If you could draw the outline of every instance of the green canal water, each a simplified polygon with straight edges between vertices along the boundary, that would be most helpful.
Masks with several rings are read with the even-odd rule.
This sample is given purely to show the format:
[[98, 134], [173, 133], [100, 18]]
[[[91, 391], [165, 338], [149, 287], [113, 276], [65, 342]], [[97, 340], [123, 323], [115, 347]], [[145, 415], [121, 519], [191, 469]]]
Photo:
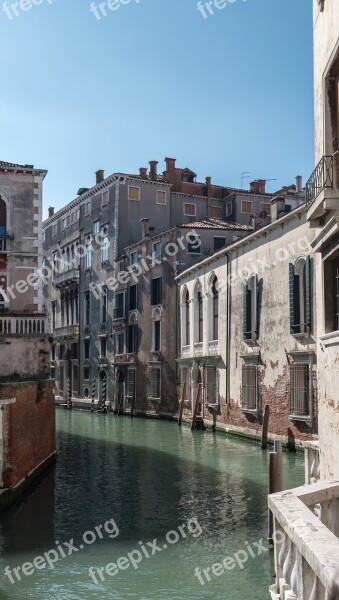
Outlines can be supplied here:
[[[94, 414], [59, 409], [57, 413], [58, 445], [58, 466], [38, 483], [22, 503], [0, 516], [0, 600], [109, 600], [236, 600], [268, 598], [268, 587], [273, 581], [272, 555], [266, 549], [268, 451], [263, 452], [257, 444], [238, 440], [224, 435], [197, 431], [171, 423]], [[303, 457], [292, 453], [284, 453], [284, 487], [299, 485], [303, 482]], [[103, 569], [101, 573], [103, 582], [97, 572], [96, 582], [89, 576], [89, 568]], [[198, 566], [202, 575], [203, 586], [194, 572]], [[203, 569], [213, 568], [215, 572], [207, 571], [210, 581], [203, 577]], [[6, 567], [10, 568], [13, 584], [5, 572]], [[48, 556], [53, 567], [47, 566], [44, 554]]]

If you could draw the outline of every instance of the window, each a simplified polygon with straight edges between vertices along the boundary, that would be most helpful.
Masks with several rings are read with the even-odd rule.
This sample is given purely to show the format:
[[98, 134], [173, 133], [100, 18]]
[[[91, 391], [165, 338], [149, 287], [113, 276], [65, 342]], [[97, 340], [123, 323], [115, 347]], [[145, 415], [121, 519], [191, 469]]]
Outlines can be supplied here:
[[84, 356], [85, 360], [89, 360], [90, 358], [90, 342], [89, 340], [85, 340], [84, 343]]
[[227, 204], [226, 205], [226, 218], [232, 215], [232, 202], [231, 202]]
[[90, 379], [90, 368], [88, 367], [84, 367], [83, 370], [83, 378], [85, 381], [89, 381]]
[[245, 214], [250, 214], [250, 216], [253, 212], [253, 205], [252, 201], [248, 201], [242, 200], [241, 205], [241, 212]]
[[107, 288], [103, 287], [102, 291], [101, 302], [101, 323], [103, 324], [107, 323], [108, 303], [107, 292]]
[[85, 248], [85, 269], [90, 269], [92, 266], [92, 244], [91, 242], [87, 242]]
[[134, 324], [128, 326], [128, 353], [136, 353], [137, 351], [138, 339], [138, 326]]
[[194, 204], [188, 203], [184, 203], [184, 215], [187, 216], [196, 216], [196, 205]]
[[57, 346], [53, 345], [51, 347], [51, 360], [54, 361], [55, 361], [56, 357], [56, 347]]
[[66, 358], [66, 353], [65, 344], [64, 346], [63, 344], [59, 346], [59, 360], [65, 360]]
[[264, 218], [265, 218], [271, 214], [271, 205], [268, 203], [260, 203], [260, 207], [261, 217]]
[[153, 265], [158, 264], [156, 263], [161, 263], [161, 242], [159, 241], [160, 242], [155, 242], [152, 246], [152, 261]]
[[243, 410], [248, 411], [258, 411], [258, 369], [257, 365], [242, 365], [242, 406]]
[[108, 249], [109, 247], [107, 230], [105, 230], [102, 238], [101, 253], [101, 262], [107, 262], [108, 260]]
[[101, 338], [100, 343], [100, 357], [102, 358], [106, 358], [107, 352], [107, 342], [106, 338]]
[[157, 201], [156, 199], [157, 204], [166, 205], [166, 193], [167, 192], [158, 190], [157, 193]]
[[212, 316], [211, 314], [212, 319], [211, 328], [211, 341], [217, 341], [219, 333], [219, 302], [218, 281], [216, 276], [213, 281], [211, 290], [212, 298], [211, 306], [212, 310]]
[[104, 206], [108, 205], [109, 197], [109, 191], [107, 190], [102, 193], [102, 206]]
[[114, 318], [116, 319], [120, 319], [125, 317], [125, 294], [123, 293], [117, 293], [115, 297], [115, 307]]
[[100, 231], [100, 220], [97, 220], [93, 222], [93, 235], [97, 235]]
[[153, 306], [162, 304], [162, 277], [160, 277], [151, 280], [151, 305]]
[[201, 252], [201, 241], [199, 236], [195, 234], [188, 234], [187, 237], [187, 249], [188, 253], [195, 254], [200, 254]]
[[140, 199], [140, 187], [130, 186], [128, 188], [128, 196], [129, 200], [139, 201]]
[[123, 355], [125, 351], [125, 337], [124, 333], [120, 333], [116, 335], [116, 351], [117, 355]]
[[90, 326], [90, 321], [91, 321], [90, 317], [91, 309], [90, 292], [86, 292], [85, 297], [85, 305], [84, 309], [85, 317], [85, 326], [88, 327]]
[[206, 404], [219, 404], [218, 384], [217, 379], [217, 368], [212, 365], [205, 367], [205, 388], [206, 388], [205, 392]]
[[91, 201], [85, 203], [85, 216], [89, 216], [91, 212]]
[[[324, 291], [325, 325], [325, 332], [328, 333], [339, 330], [339, 257], [336, 249], [336, 256], [332, 259], [324, 260]], [[339, 240], [333, 240], [333, 247], [337, 248]]]
[[187, 289], [185, 300], [185, 341], [184, 345], [190, 345], [190, 306], [189, 293]]
[[80, 218], [80, 208], [76, 209], [76, 220], [79, 220]]
[[213, 218], [222, 219], [222, 207], [214, 206], [212, 206], [210, 212], [210, 216]]
[[215, 252], [225, 247], [226, 245], [226, 238], [224, 237], [215, 236], [214, 239], [214, 250]]
[[258, 339], [258, 284], [257, 275], [252, 275], [249, 280], [243, 283], [243, 339], [246, 341]]
[[203, 299], [202, 290], [199, 282], [196, 289], [194, 305], [195, 311], [195, 343], [203, 343]]
[[124, 261], [120, 261], [119, 264], [119, 272], [123, 272], [125, 268], [124, 265]]
[[71, 214], [71, 223], [73, 224], [75, 222], [76, 218], [76, 215], [74, 210]]
[[136, 251], [132, 251], [130, 255], [130, 265], [132, 268], [132, 269], [137, 265], [138, 257], [138, 252]]
[[137, 284], [135, 284], [130, 286], [129, 291], [129, 309], [130, 311], [135, 310], [137, 310], [138, 304], [138, 288]]
[[292, 335], [306, 333], [311, 331], [311, 284], [310, 261], [310, 257], [299, 257], [295, 264], [289, 264], [290, 307], [290, 331]]
[[159, 352], [161, 348], [161, 321], [159, 320], [155, 320], [157, 321], [152, 321], [152, 351], [157, 352]]
[[160, 366], [151, 366], [150, 369], [150, 397], [151, 399], [160, 400], [161, 394], [161, 370]]
[[54, 238], [57, 234], [57, 223], [56, 223], [52, 225], [52, 235]]
[[52, 319], [52, 331], [53, 329], [53, 332], [56, 327], [56, 301], [52, 301], [51, 305]]
[[292, 362], [290, 366], [291, 388], [291, 416], [298, 417], [310, 417], [310, 408], [312, 391], [311, 384], [311, 367], [309, 363], [305, 364]]
[[136, 369], [132, 368], [134, 369], [127, 369], [126, 391], [126, 397], [130, 398], [134, 398], [135, 394], [136, 374]]
[[334, 329], [335, 331], [339, 330], [339, 259], [336, 259], [333, 263], [333, 271], [334, 293]]

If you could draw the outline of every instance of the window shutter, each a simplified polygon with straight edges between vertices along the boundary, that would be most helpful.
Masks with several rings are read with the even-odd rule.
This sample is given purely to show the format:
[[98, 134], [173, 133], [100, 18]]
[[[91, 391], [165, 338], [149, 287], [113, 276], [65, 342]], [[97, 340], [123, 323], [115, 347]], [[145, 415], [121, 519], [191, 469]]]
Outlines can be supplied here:
[[254, 280], [254, 285], [253, 294], [255, 305], [254, 316], [255, 322], [253, 323], [253, 327], [254, 339], [257, 340], [258, 338], [258, 330], [259, 318], [258, 320], [259, 315], [259, 311], [258, 292], [258, 279], [257, 275], [255, 275]]
[[294, 265], [290, 263], [289, 266], [289, 285], [290, 307], [290, 332], [293, 336], [294, 333], [295, 325], [295, 315], [294, 302], [295, 292], [294, 287], [295, 289], [294, 274]]
[[246, 281], [244, 281], [243, 284], [243, 339], [246, 340], [248, 339], [248, 331], [247, 312], [247, 302], [248, 286]]
[[306, 297], [306, 318], [307, 332], [310, 333], [312, 326], [312, 300], [311, 293], [312, 295], [311, 276], [311, 264], [310, 255], [306, 259], [306, 263], [305, 267], [306, 271], [306, 287], [305, 291]]

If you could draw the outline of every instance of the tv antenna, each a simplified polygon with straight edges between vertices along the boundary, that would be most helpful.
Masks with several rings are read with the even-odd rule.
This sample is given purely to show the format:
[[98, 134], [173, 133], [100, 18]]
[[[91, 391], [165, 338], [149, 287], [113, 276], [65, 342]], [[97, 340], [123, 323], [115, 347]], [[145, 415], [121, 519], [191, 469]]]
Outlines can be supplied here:
[[250, 178], [251, 172], [247, 172], [249, 171], [245, 172], [242, 172], [241, 175], [241, 189], [243, 189], [243, 182], [245, 179], [249, 179]]

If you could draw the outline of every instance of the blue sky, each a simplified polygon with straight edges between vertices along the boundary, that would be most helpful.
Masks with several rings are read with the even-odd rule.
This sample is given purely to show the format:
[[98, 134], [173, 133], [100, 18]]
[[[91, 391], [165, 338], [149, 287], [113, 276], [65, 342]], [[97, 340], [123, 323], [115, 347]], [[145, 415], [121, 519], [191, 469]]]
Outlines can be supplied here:
[[191, 167], [201, 179], [210, 174], [214, 183], [239, 187], [241, 171], [250, 171], [253, 178], [277, 178], [268, 185], [269, 192], [291, 182], [298, 173], [307, 178], [313, 169], [313, 110], [312, 17], [310, 0], [234, 0], [205, 20], [197, 8], [196, 0], [131, 0], [114, 12], [107, 9], [107, 16], [98, 20], [90, 9], [90, 0], [44, 0], [25, 12], [19, 9], [19, 15], [9, 19], [0, 0], [0, 160], [31, 164], [48, 169], [44, 197], [45, 214], [49, 204], [59, 208], [74, 198], [79, 187], [88, 187], [94, 184], [94, 172], [101, 167], [108, 174], [115, 171], [136, 172], [150, 160], [158, 160], [162, 171], [164, 156], [177, 157], [178, 166]]

